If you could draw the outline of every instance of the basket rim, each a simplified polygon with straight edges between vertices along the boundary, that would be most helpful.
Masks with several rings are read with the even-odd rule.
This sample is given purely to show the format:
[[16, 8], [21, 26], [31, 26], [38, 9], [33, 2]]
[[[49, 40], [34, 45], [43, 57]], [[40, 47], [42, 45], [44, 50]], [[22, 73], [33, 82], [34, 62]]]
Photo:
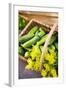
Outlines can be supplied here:
[[41, 22], [35, 19], [31, 19], [27, 24], [24, 29], [23, 29], [19, 35], [19, 37], [23, 35], [26, 30], [27, 32], [28, 27], [34, 22], [45, 27], [46, 28], [50, 31], [51, 30], [51, 26], [47, 25], [49, 24], [44, 24]]

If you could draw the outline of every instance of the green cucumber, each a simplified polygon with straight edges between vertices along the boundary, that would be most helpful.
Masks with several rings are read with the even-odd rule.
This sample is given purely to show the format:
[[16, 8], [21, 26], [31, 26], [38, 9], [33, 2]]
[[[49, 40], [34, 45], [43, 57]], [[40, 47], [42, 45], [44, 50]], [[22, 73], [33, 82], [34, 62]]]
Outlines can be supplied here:
[[18, 52], [20, 55], [24, 55], [24, 51], [22, 47], [19, 46], [18, 48]]
[[26, 51], [28, 52], [25, 52], [25, 56], [26, 58], [30, 57], [30, 52]]
[[28, 34], [36, 34], [34, 33], [38, 30], [38, 26], [34, 26], [29, 32]]
[[43, 36], [40, 41], [37, 42], [37, 45], [41, 45], [46, 41], [48, 34], [47, 34]]
[[23, 43], [27, 41], [33, 37], [34, 37], [34, 35], [36, 32], [38, 28], [38, 26], [34, 26], [29, 32], [29, 33], [23, 36], [19, 37], [19, 42]]
[[44, 33], [44, 36], [46, 34], [44, 30], [43, 30], [41, 26], [39, 29], [40, 32]]
[[19, 42], [22, 43], [23, 43], [30, 39], [34, 37], [34, 34], [30, 34], [29, 36], [28, 34], [20, 37], [19, 38]]
[[27, 48], [33, 45], [39, 40], [40, 40], [40, 37], [38, 36], [36, 36], [34, 37], [28, 41], [23, 44], [21, 44], [22, 47]]
[[49, 45], [54, 44], [52, 43], [56, 40], [56, 36], [54, 36], [56, 35], [52, 36], [49, 42]]

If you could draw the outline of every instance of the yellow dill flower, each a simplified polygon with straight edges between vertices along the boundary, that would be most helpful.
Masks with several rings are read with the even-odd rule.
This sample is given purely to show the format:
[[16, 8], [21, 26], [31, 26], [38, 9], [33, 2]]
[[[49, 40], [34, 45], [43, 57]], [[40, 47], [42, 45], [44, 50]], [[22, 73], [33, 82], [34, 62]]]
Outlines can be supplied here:
[[42, 68], [41, 75], [42, 77], [46, 77], [47, 75], [47, 71], [43, 69]]
[[50, 56], [49, 53], [46, 53], [44, 59], [45, 57], [45, 60], [49, 61]]
[[57, 77], [57, 74], [56, 69], [52, 68], [50, 73], [53, 77]]
[[40, 58], [38, 57], [36, 57], [36, 60], [34, 64], [34, 67], [33, 67], [35, 71], [39, 71], [40, 62]]
[[41, 52], [39, 48], [39, 46], [35, 45], [37, 46], [33, 46], [32, 49], [31, 56], [32, 60], [36, 59], [36, 57], [40, 57], [41, 56]]
[[27, 69], [33, 69], [34, 61], [30, 60], [32, 59], [30, 57], [27, 61], [28, 65], [24, 68]]
[[48, 60], [49, 62], [49, 64], [54, 64], [55, 62], [54, 56], [51, 54]]
[[49, 64], [54, 64], [56, 60], [55, 57], [56, 57], [56, 53], [55, 53], [54, 49], [49, 49], [50, 53], [48, 52], [48, 48], [46, 52], [44, 59], [45, 57], [45, 60], [47, 60]]
[[45, 64], [43, 65], [47, 72], [50, 71], [50, 68], [49, 64]]

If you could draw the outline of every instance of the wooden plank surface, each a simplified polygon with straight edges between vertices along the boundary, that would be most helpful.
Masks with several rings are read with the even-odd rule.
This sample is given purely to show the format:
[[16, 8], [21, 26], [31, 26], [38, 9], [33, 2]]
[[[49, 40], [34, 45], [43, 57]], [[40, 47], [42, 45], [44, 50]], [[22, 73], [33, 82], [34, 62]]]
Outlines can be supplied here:
[[45, 24], [51, 25], [50, 26], [54, 24], [57, 19], [58, 21], [58, 13], [54, 12], [56, 13], [46, 12], [42, 13], [44, 12], [20, 12], [20, 14], [28, 18], [29, 20], [34, 19], [35, 19]]

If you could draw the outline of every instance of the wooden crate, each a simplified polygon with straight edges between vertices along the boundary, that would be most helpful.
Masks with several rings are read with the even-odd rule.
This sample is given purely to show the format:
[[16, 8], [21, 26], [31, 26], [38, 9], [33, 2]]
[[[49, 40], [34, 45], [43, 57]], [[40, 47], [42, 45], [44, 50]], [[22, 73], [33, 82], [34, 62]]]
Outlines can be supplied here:
[[[31, 29], [32, 28], [37, 25], [37, 26], [45, 28], [43, 30], [47, 33], [49, 33], [50, 29], [51, 30], [50, 26], [42, 23], [34, 19], [30, 20], [29, 22], [20, 34], [19, 37], [20, 37], [28, 33]], [[19, 59], [26, 62], [28, 60], [23, 56], [19, 55]]]
[[[26, 12], [22, 11], [21, 13], [21, 11], [18, 13], [28, 21], [28, 24], [26, 26], [19, 35], [20, 38], [21, 36], [26, 34], [30, 31], [33, 26], [38, 25], [40, 28], [40, 26], [45, 28], [45, 30], [48, 34], [49, 33], [52, 27], [56, 20], [57, 22], [58, 18], [58, 14], [56, 13], [51, 13], [47, 12], [49, 13], [44, 12], [46, 13], [38, 12]], [[23, 61], [27, 62], [27, 59], [23, 56], [19, 55], [19, 59]], [[56, 30], [54, 31], [59, 31], [57, 29], [58, 29], [57, 27]]]

